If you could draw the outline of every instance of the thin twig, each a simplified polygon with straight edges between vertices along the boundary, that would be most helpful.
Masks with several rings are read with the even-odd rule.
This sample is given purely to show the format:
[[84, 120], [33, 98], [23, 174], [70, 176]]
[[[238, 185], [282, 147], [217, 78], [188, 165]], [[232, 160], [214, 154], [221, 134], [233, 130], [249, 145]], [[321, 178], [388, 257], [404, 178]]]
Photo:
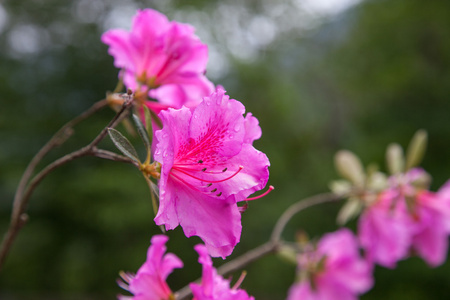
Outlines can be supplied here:
[[[323, 193], [299, 201], [290, 206], [281, 216], [277, 221], [269, 241], [224, 264], [218, 268], [218, 273], [224, 276], [233, 272], [239, 270], [266, 255], [277, 252], [279, 248], [282, 244], [281, 235], [289, 220], [295, 215], [305, 209], [322, 203], [333, 202], [343, 199], [341, 197], [331, 193]], [[192, 295], [189, 285], [187, 285], [175, 293], [176, 299], [179, 300], [183, 300]], [[199, 278], [196, 282], [200, 282]]]
[[134, 162], [134, 161], [127, 157], [110, 151], [102, 149], [94, 148], [93, 151], [93, 155], [96, 157], [113, 161], [128, 163], [135, 165], [137, 167], [138, 167], [137, 163]]
[[[1, 244], [0, 251], [0, 270], [18, 233], [26, 222], [28, 218], [24, 212], [27, 206], [30, 197], [40, 182], [50, 173], [57, 168], [77, 158], [85, 156], [97, 156], [104, 158], [128, 162], [129, 161], [118, 155], [112, 155], [112, 152], [97, 149], [97, 145], [107, 134], [108, 128], [116, 126], [124, 117], [125, 113], [132, 103], [132, 100], [125, 101], [121, 109], [103, 130], [96, 137], [90, 144], [78, 150], [64, 156], [50, 164], [37, 174], [36, 174], [30, 182], [29, 179], [36, 166], [45, 154], [59, 143], [60, 135], [57, 133], [39, 152], [32, 161], [27, 169], [25, 174], [22, 179], [14, 199], [10, 225]], [[90, 109], [64, 126], [59, 132], [63, 134], [74, 125], [104, 106], [104, 103], [92, 106]], [[29, 185], [25, 188], [28, 181]]]
[[[82, 121], [86, 119], [107, 105], [107, 100], [104, 99], [97, 102], [87, 110], [78, 116], [67, 123], [56, 132], [51, 138], [38, 152], [32, 159], [25, 170], [19, 183], [15, 193], [14, 202], [14, 206], [17, 206], [23, 196], [26, 187], [30, 179], [33, 174], [36, 167], [46, 154], [54, 148], [59, 146], [65, 142], [73, 133], [73, 127]], [[13, 208], [13, 211], [18, 209]]]
[[218, 273], [223, 276], [227, 275], [244, 267], [262, 257], [268, 254], [273, 253], [277, 250], [278, 245], [270, 241], [249, 251], [233, 260], [228, 262], [224, 264], [218, 268]]
[[278, 220], [275, 226], [271, 236], [271, 241], [276, 244], [280, 243], [282, 233], [285, 227], [289, 221], [294, 215], [307, 208], [323, 203], [330, 202], [334, 202], [342, 199], [342, 196], [338, 196], [332, 193], [322, 193], [324, 194], [319, 194], [305, 199], [295, 203], [286, 210], [284, 212]]

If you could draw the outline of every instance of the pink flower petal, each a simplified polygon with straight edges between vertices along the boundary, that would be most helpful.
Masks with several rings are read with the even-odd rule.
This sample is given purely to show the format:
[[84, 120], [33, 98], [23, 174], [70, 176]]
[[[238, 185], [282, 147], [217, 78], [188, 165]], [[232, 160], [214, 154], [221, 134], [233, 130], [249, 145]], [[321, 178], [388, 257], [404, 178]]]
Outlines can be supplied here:
[[[170, 109], [159, 114], [164, 127], [155, 134], [158, 141], [154, 155], [156, 161], [162, 163], [161, 176], [159, 183], [160, 193], [160, 206], [155, 221], [158, 225], [165, 224], [167, 229], [173, 229], [180, 223], [187, 236], [197, 235], [203, 239], [211, 255], [225, 257], [231, 253], [234, 247], [239, 241], [241, 229], [239, 212], [236, 202], [245, 200], [250, 194], [263, 188], [267, 183], [269, 162], [266, 155], [244, 141], [246, 130], [243, 114], [246, 108], [237, 100], [230, 100], [223, 90], [219, 89], [192, 110], [185, 107], [178, 110]], [[253, 121], [252, 132], [256, 131], [257, 122]]]
[[415, 210], [415, 214], [413, 219], [415, 223], [415, 231], [412, 242], [412, 248], [431, 266], [435, 267], [442, 264], [446, 260], [448, 247], [448, 234], [447, 223], [450, 216], [447, 204], [440, 193], [436, 193], [425, 191], [417, 195]]
[[299, 261], [299, 269], [304, 272], [308, 270], [308, 266], [313, 266], [320, 263], [320, 267], [306, 276], [297, 283], [292, 286], [289, 292], [288, 300], [330, 300], [335, 299], [352, 300], [356, 300], [358, 295], [366, 292], [373, 286], [372, 267], [368, 262], [360, 258], [357, 240], [351, 231], [347, 229], [340, 229], [338, 231], [324, 235], [317, 245], [317, 249], [311, 252], [307, 252], [300, 254]]
[[124, 82], [127, 87], [136, 90], [141, 86], [150, 89], [150, 96], [171, 107], [180, 108], [184, 105], [192, 108], [199, 103], [203, 97], [214, 91], [214, 86], [204, 75], [208, 58], [208, 48], [194, 34], [194, 29], [191, 25], [174, 22], [169, 22], [166, 16], [156, 11], [148, 9], [138, 11], [133, 20], [132, 28], [130, 32], [118, 29], [109, 30], [102, 35], [102, 41], [110, 47], [108, 51], [114, 58], [116, 67], [124, 69]]
[[176, 268], [180, 268], [184, 265], [179, 258], [173, 254], [165, 254], [166, 250], [165, 244], [169, 237], [162, 235], [157, 235], [152, 237], [150, 246], [147, 253], [147, 260], [138, 271], [136, 275], [130, 280], [128, 290], [135, 295], [133, 297], [119, 296], [119, 299], [148, 300], [168, 300], [172, 294], [172, 293], [166, 282], [167, 276]]
[[252, 113], [247, 113], [246, 117], [245, 118], [245, 123], [244, 125], [246, 129], [246, 134], [244, 138], [244, 142], [250, 144], [252, 144], [254, 140], [256, 140], [260, 138], [262, 134], [261, 128], [260, 128], [258, 119], [253, 116]]
[[194, 300], [254, 300], [254, 298], [250, 296], [243, 290], [230, 288], [230, 284], [229, 280], [225, 280], [222, 276], [218, 275], [216, 269], [212, 265], [212, 261], [205, 246], [200, 244], [195, 246], [195, 250], [199, 253], [199, 261], [202, 265], [202, 279], [200, 284], [192, 283], [189, 285], [193, 293]]
[[403, 201], [403, 198], [397, 200], [397, 191], [387, 191], [380, 195], [378, 202], [367, 208], [360, 217], [358, 225], [358, 234], [361, 245], [365, 250], [368, 259], [385, 267], [392, 268], [396, 267], [396, 262], [407, 257], [411, 242], [412, 223], [405, 211], [399, 204], [395, 205], [396, 201]]

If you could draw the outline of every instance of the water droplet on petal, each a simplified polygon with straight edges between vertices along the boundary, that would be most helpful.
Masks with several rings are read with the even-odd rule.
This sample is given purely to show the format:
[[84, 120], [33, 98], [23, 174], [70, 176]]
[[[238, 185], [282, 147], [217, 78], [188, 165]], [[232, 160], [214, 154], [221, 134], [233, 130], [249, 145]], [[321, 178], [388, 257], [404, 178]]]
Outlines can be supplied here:
[[163, 153], [163, 158], [166, 158], [168, 155], [168, 153], [166, 149]]
[[240, 129], [240, 125], [238, 124], [236, 124], [234, 128], [234, 129], [237, 133]]
[[234, 137], [233, 133], [232, 135], [231, 133], [228, 137], [231, 139], [235, 138]]

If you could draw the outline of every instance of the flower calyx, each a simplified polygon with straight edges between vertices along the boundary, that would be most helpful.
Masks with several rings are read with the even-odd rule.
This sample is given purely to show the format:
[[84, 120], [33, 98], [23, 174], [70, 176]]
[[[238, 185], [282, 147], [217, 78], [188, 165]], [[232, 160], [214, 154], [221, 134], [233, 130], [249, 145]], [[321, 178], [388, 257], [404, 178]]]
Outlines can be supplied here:
[[156, 161], [152, 163], [146, 163], [148, 162], [139, 165], [139, 169], [143, 174], [145, 177], [150, 178], [160, 179], [161, 173], [161, 164], [158, 162]]
[[141, 75], [137, 76], [136, 79], [138, 83], [146, 86], [150, 89], [154, 89], [159, 87], [160, 85], [156, 83], [157, 77], [155, 76], [148, 76], [146, 71], [144, 71]]

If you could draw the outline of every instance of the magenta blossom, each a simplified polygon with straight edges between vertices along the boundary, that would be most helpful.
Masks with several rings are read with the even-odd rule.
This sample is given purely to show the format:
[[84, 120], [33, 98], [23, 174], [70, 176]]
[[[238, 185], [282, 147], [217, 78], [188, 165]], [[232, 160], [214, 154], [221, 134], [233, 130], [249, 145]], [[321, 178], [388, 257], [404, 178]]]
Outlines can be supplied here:
[[218, 275], [216, 269], [212, 265], [212, 261], [205, 246], [200, 244], [195, 246], [195, 250], [199, 253], [199, 263], [201, 263], [203, 267], [201, 284], [193, 283], [189, 285], [192, 291], [194, 297], [193, 300], [254, 300], [254, 297], [249, 296], [246, 291], [238, 288], [230, 288], [230, 284], [229, 280], [225, 280], [222, 276]]
[[261, 133], [257, 120], [249, 114], [244, 118], [245, 107], [237, 100], [230, 100], [223, 90], [219, 90], [207, 97], [193, 110], [184, 107], [178, 110], [170, 109], [159, 113], [164, 128], [156, 132], [158, 143], [154, 154], [155, 160], [161, 163], [161, 177], [159, 182], [160, 194], [160, 206], [155, 221], [158, 225], [164, 224], [168, 230], [173, 229], [180, 224], [187, 236], [197, 235], [204, 241], [211, 255], [224, 257], [229, 256], [240, 239], [241, 229], [241, 216], [236, 202], [243, 201], [251, 194], [262, 189], [266, 185], [269, 174], [268, 170], [269, 162], [265, 154], [255, 149], [252, 145], [253, 140], [259, 138]]
[[138, 10], [133, 20], [132, 28], [130, 32], [120, 29], [113, 29], [106, 32], [102, 35], [102, 41], [110, 47], [108, 51], [114, 58], [114, 63], [116, 67], [123, 69], [122, 75], [126, 86], [134, 91], [150, 90], [150, 96], [157, 99], [159, 103], [147, 101], [146, 103], [149, 107], [157, 112], [168, 107], [180, 108], [184, 105], [190, 107], [196, 106], [200, 102], [201, 98], [210, 94], [214, 90], [214, 86], [204, 75], [208, 58], [208, 48], [194, 34], [194, 28], [189, 25], [167, 20], [166, 16], [152, 9]]
[[397, 261], [407, 258], [412, 250], [421, 257], [431, 266], [437, 266], [445, 262], [448, 246], [448, 236], [450, 232], [450, 183], [448, 183], [437, 193], [429, 191], [423, 185], [424, 180], [428, 175], [421, 169], [413, 169], [404, 174], [398, 174], [390, 179], [390, 187], [379, 194], [375, 202], [369, 205], [362, 214], [359, 221], [359, 236], [362, 247], [365, 249], [368, 259], [383, 266], [391, 268], [395, 267]]
[[405, 207], [404, 199], [397, 189], [389, 189], [379, 194], [376, 201], [367, 208], [360, 217], [358, 225], [358, 234], [361, 245], [365, 250], [367, 258], [372, 262], [377, 263], [385, 267], [392, 268], [396, 267], [396, 262], [407, 257], [411, 243], [411, 234], [412, 222]]
[[315, 250], [300, 255], [299, 260], [300, 281], [292, 286], [288, 295], [288, 300], [332, 300], [336, 299], [345, 300], [356, 300], [357, 296], [368, 291], [373, 285], [372, 266], [359, 256], [359, 251], [356, 237], [347, 229], [341, 229], [333, 233], [326, 234], [319, 242]]
[[435, 267], [441, 265], [446, 260], [448, 247], [448, 238], [450, 231], [449, 225], [450, 219], [450, 195], [448, 192], [450, 181], [436, 193], [428, 191], [419, 191], [415, 199], [415, 203], [412, 208], [411, 218], [413, 222], [412, 243], [411, 248], [431, 266]]
[[172, 253], [164, 254], [166, 250], [165, 244], [169, 237], [162, 235], [157, 235], [152, 237], [151, 241], [151, 245], [148, 250], [146, 262], [141, 267], [135, 276], [126, 273], [122, 275], [123, 279], [128, 282], [128, 286], [122, 283], [123, 288], [131, 292], [135, 296], [119, 296], [119, 300], [170, 300], [174, 299], [172, 292], [166, 282], [167, 276], [172, 272], [174, 268], [181, 268], [183, 265], [182, 261]]

